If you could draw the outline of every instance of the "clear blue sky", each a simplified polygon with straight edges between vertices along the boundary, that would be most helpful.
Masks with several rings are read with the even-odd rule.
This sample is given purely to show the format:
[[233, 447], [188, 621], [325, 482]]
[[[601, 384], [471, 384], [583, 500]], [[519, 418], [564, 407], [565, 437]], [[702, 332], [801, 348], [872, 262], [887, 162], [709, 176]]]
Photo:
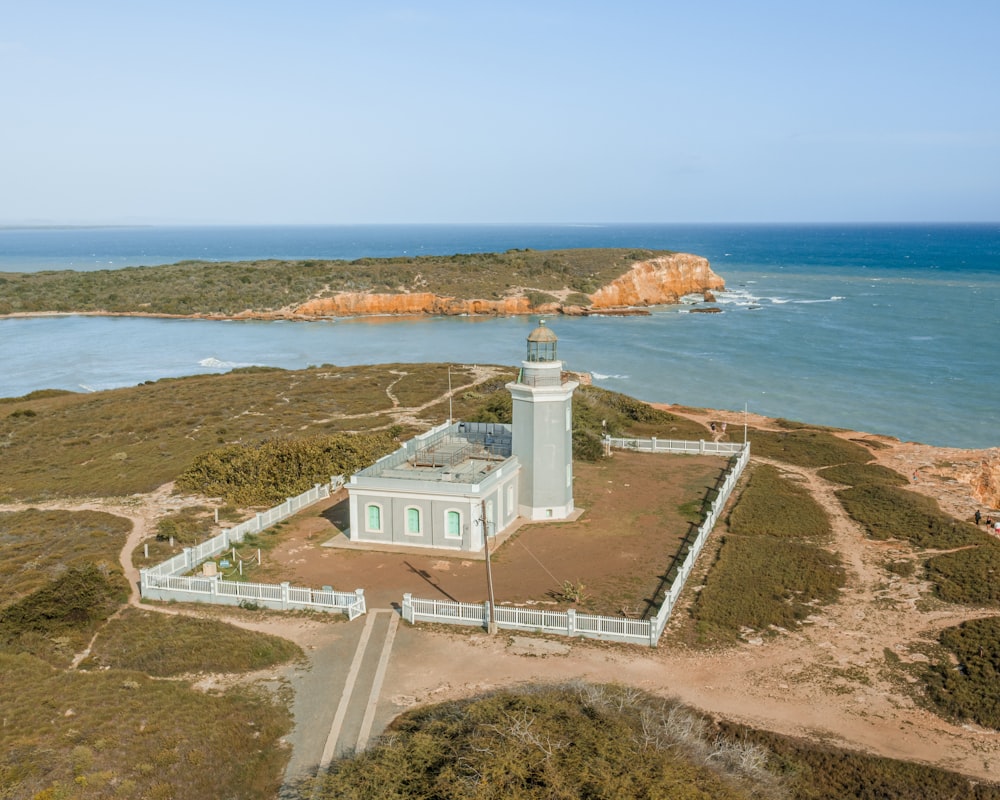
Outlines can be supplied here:
[[497, 2], [418, 0], [217, 1], [0, 0], [0, 223], [164, 223], [997, 221], [1000, 216], [1000, 4], [994, 0], [735, 1]]

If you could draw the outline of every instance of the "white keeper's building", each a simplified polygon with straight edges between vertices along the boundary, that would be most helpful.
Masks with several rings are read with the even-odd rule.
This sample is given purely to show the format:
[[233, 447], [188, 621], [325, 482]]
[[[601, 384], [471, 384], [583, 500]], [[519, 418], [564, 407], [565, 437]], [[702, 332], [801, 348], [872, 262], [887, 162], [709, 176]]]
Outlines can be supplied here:
[[512, 424], [449, 422], [420, 435], [371, 466], [353, 475], [348, 483], [351, 541], [430, 547], [476, 552], [484, 549], [483, 508], [489, 536], [495, 536], [513, 524], [519, 516], [528, 520], [565, 519], [573, 513], [572, 433], [572, 396], [579, 383], [562, 379], [562, 362], [557, 359], [557, 336], [542, 322], [527, 338], [527, 354], [516, 380], [506, 385], [512, 396]]

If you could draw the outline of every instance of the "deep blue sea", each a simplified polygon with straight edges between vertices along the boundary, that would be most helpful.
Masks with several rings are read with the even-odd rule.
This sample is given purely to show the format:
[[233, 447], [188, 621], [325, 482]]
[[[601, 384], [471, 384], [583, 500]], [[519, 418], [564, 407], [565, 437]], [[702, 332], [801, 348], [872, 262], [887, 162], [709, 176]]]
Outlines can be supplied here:
[[[960, 225], [516, 225], [46, 228], [0, 229], [0, 272], [109, 269], [192, 260], [340, 258], [503, 251], [511, 248], [642, 247], [690, 252], [706, 256], [729, 288], [718, 296], [723, 314], [691, 314], [685, 306], [657, 308], [650, 317], [557, 318], [549, 322], [560, 338], [559, 353], [569, 368], [593, 373], [595, 384], [653, 401], [739, 410], [887, 434], [938, 445], [973, 447], [1000, 446], [1000, 224]], [[71, 316], [0, 319], [0, 397], [51, 387], [88, 391], [252, 364], [297, 368], [309, 365], [436, 361], [518, 364], [536, 318], [367, 319], [314, 322], [221, 322]]]

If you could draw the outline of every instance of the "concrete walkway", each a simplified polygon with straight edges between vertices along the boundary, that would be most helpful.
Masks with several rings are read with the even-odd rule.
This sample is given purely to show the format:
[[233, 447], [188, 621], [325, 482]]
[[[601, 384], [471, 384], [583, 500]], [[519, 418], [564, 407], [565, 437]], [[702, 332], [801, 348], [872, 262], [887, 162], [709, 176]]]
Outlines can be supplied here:
[[291, 679], [296, 693], [293, 708], [295, 727], [289, 738], [293, 748], [280, 798], [300, 797], [294, 788], [303, 780], [327, 769], [333, 760], [364, 750], [371, 739], [380, 734], [391, 714], [378, 715], [378, 704], [400, 617], [393, 609], [377, 609], [368, 611], [365, 618], [333, 627], [330, 635], [310, 653], [310, 664], [296, 669]]

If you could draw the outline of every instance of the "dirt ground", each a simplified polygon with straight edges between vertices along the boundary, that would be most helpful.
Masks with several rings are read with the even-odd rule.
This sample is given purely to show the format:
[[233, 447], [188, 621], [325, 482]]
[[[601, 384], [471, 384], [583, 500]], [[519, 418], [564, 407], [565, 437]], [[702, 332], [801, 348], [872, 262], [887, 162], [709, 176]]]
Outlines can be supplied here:
[[[725, 460], [717, 457], [620, 453], [606, 463], [575, 465], [575, 500], [580, 512], [572, 522], [524, 524], [490, 548], [495, 602], [563, 608], [569, 604], [562, 595], [565, 582], [583, 590], [575, 606], [584, 611], [641, 618], [655, 612], [664, 577], [682, 543], [694, 526], [679, 509], [684, 503], [697, 508], [727, 466]], [[421, 548], [395, 549], [352, 546], [341, 532], [348, 526], [346, 491], [296, 517], [281, 533], [281, 543], [269, 553], [260, 580], [288, 580], [297, 585], [316, 587], [328, 584], [344, 591], [363, 586], [369, 608], [398, 607], [405, 591], [422, 598], [484, 602], [488, 595], [484, 557]]]

